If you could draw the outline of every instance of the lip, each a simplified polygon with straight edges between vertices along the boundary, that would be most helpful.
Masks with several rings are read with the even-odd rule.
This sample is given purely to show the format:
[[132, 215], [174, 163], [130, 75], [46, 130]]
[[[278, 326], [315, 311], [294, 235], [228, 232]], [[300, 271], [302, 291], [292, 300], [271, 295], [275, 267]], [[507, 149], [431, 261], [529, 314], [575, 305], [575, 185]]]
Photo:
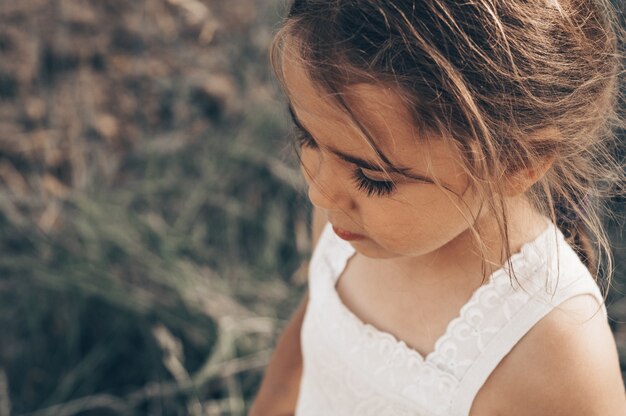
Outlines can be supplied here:
[[348, 241], [354, 241], [361, 240], [365, 238], [365, 236], [358, 234], [342, 229], [333, 225], [332, 227], [337, 236], [338, 236], [342, 239]]

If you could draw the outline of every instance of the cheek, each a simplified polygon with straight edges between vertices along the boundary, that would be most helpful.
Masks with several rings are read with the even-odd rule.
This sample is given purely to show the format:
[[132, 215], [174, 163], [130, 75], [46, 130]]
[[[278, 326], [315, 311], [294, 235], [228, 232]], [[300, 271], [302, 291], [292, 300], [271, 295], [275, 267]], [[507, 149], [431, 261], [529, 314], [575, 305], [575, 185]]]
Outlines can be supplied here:
[[472, 217], [472, 210], [468, 209], [470, 202], [448, 192], [428, 185], [431, 189], [426, 188], [422, 185], [416, 185], [416, 190], [402, 193], [386, 200], [382, 199], [374, 204], [362, 204], [362, 218], [372, 236], [381, 245], [398, 252], [410, 252], [416, 250], [434, 248], [450, 240], [468, 227]]

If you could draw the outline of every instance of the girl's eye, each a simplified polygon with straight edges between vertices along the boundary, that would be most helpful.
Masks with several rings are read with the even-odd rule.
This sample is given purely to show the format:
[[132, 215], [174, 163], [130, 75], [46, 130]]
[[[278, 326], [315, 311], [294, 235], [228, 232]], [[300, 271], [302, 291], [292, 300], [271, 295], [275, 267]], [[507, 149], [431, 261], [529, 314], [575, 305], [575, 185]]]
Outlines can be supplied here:
[[299, 132], [296, 137], [297, 143], [302, 147], [314, 149], [317, 149], [318, 147], [317, 143], [310, 137], [310, 135], [304, 132]]
[[368, 197], [375, 195], [380, 197], [389, 195], [395, 191], [396, 186], [393, 182], [389, 181], [380, 181], [371, 179], [364, 175], [362, 169], [358, 168], [353, 172], [353, 179], [358, 189], [366, 193]]

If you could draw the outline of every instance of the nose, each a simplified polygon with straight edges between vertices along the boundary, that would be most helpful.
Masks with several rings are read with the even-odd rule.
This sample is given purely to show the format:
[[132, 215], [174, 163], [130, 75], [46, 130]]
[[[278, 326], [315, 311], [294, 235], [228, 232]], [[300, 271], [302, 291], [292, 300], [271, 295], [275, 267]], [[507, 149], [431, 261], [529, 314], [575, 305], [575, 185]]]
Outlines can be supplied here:
[[338, 210], [345, 211], [354, 209], [355, 206], [354, 201], [347, 188], [345, 181], [339, 171], [340, 167], [336, 166], [330, 158], [319, 155], [315, 160], [302, 160], [302, 171], [308, 186], [308, 196], [312, 204], [317, 207], [329, 211]]

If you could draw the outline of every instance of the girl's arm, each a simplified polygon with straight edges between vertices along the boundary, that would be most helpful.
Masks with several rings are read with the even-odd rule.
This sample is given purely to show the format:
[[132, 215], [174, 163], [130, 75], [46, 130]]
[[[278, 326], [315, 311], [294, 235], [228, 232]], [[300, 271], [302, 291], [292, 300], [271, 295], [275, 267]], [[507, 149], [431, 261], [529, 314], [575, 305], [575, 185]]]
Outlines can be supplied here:
[[300, 331], [308, 300], [308, 295], [305, 295], [302, 301], [285, 328], [279, 340], [265, 372], [259, 391], [250, 409], [249, 416], [284, 416], [294, 414], [302, 371], [302, 359], [300, 345]]
[[[300, 343], [300, 332], [308, 300], [308, 294], [305, 295], [299, 306], [286, 326], [279, 340], [265, 372], [260, 388], [249, 412], [249, 416], [285, 416], [294, 414], [296, 405], [302, 372], [302, 359]], [[326, 222], [326, 216], [318, 210], [314, 210], [312, 225], [312, 240], [314, 248]]]

